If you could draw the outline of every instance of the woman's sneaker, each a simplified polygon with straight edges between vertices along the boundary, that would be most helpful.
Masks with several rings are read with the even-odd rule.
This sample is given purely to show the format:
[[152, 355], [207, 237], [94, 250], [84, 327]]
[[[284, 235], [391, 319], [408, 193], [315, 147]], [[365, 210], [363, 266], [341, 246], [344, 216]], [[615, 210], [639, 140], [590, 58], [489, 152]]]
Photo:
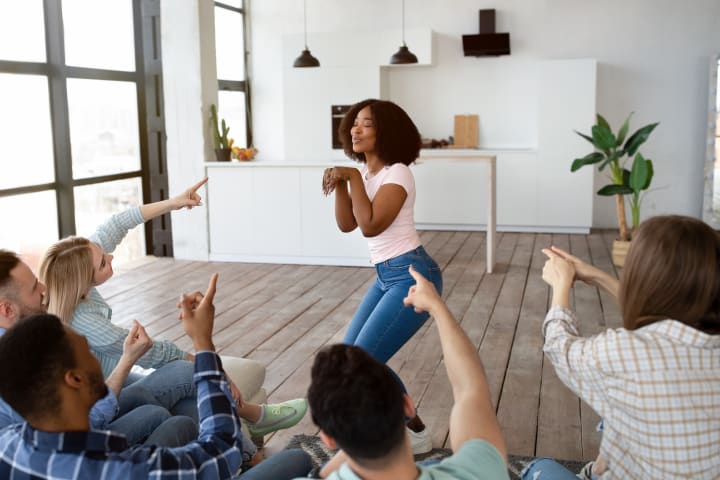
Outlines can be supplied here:
[[420, 432], [416, 432], [406, 427], [406, 430], [408, 434], [413, 454], [416, 455], [424, 454], [430, 452], [432, 449], [432, 440], [430, 436], [428, 428], [426, 427], [422, 430]]
[[276, 404], [263, 405], [264, 413], [261, 420], [256, 423], [252, 423], [244, 421], [252, 437], [262, 437], [275, 431], [288, 428], [297, 424], [304, 416], [307, 410], [307, 401], [303, 398], [299, 398]]

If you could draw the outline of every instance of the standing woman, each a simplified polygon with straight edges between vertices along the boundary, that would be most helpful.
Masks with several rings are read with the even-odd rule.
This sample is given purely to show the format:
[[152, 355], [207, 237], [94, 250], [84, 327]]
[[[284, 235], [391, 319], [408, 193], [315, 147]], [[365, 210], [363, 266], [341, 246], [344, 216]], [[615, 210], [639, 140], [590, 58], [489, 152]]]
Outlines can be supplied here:
[[[372, 99], [367, 99], [353, 106], [347, 113], [340, 124], [339, 133], [346, 155], [362, 164], [360, 169], [349, 167], [337, 167], [326, 169], [323, 180], [323, 188], [326, 195], [335, 190], [335, 216], [340, 231], [349, 232], [358, 227], [368, 240], [371, 263], [375, 266], [377, 278], [361, 302], [346, 332], [344, 343], [356, 345], [366, 350], [378, 360], [385, 363], [413, 336], [429, 317], [426, 312], [418, 313], [411, 307], [404, 306], [403, 301], [410, 286], [415, 283], [408, 270], [410, 265], [418, 272], [433, 283], [438, 292], [442, 292], [442, 278], [440, 269], [421, 244], [414, 222], [415, 185], [409, 165], [417, 159], [421, 143], [420, 133], [405, 111], [392, 102]], [[420, 419], [416, 415], [407, 425], [414, 453], [424, 453], [432, 448], [430, 437]], [[406, 389], [398, 377], [406, 395]]]

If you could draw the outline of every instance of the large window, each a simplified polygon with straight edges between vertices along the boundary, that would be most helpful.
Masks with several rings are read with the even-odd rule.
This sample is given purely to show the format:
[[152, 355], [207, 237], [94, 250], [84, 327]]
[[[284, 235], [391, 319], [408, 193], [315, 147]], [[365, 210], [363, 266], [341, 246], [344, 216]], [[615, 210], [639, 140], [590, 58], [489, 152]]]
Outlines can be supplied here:
[[216, 58], [218, 81], [218, 107], [219, 115], [226, 120], [231, 129], [228, 135], [234, 139], [236, 145], [243, 147], [252, 146], [252, 138], [249, 81], [247, 77], [246, 20], [244, 0], [224, 0], [215, 4], [215, 34]]
[[[0, 108], [0, 156], [3, 166], [0, 182], [0, 210], [7, 223], [0, 231], [0, 247], [16, 250], [30, 259], [36, 258], [51, 243], [70, 234], [89, 235], [100, 222], [112, 214], [142, 203], [153, 190], [151, 165], [163, 165], [162, 149], [149, 138], [158, 136], [158, 121], [149, 121], [146, 105], [158, 103], [159, 67], [154, 77], [146, 73], [146, 66], [161, 59], [146, 52], [158, 52], [159, 32], [159, 0], [24, 0], [0, 2]], [[138, 228], [116, 255], [117, 263], [145, 255], [146, 247], [153, 248], [152, 240], [143, 238], [151, 229]]]

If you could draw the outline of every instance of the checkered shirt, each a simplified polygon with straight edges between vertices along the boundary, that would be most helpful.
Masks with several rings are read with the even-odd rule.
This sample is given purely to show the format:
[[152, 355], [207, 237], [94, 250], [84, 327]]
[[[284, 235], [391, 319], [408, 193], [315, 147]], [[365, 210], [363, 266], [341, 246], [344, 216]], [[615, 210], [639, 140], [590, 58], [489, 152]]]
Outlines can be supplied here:
[[574, 312], [554, 306], [547, 314], [543, 326], [545, 337], [544, 351], [554, 366], [559, 378], [604, 418], [604, 428], [600, 452], [608, 460], [608, 469], [602, 479], [664, 479], [687, 478], [701, 479], [720, 478], [720, 335], [709, 335], [675, 320], [662, 320], [636, 330], [611, 329], [589, 338], [580, 337]]
[[201, 421], [198, 440], [180, 448], [165, 448], [154, 446], [140, 446], [128, 449], [125, 437], [108, 431], [71, 432], [53, 433], [36, 430], [26, 423], [15, 425], [0, 431], [0, 478], [17, 480], [44, 479], [68, 479], [75, 478], [104, 480], [115, 479], [204, 479], [213, 480], [230, 478], [237, 473], [241, 463], [241, 432], [219, 356], [212, 352], [204, 351], [196, 355], [194, 376], [198, 391], [198, 410]]

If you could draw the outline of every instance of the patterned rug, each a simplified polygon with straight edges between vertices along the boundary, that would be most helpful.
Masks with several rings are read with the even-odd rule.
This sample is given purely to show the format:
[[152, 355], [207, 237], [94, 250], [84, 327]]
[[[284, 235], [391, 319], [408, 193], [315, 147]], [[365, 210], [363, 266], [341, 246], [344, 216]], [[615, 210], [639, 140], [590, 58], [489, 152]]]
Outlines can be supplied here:
[[[300, 448], [307, 452], [312, 459], [315, 466], [318, 467], [328, 461], [334, 453], [327, 448], [318, 436], [301, 434], [292, 437], [285, 449], [294, 448]], [[519, 475], [522, 470], [535, 457], [509, 455], [509, 471], [511, 479], [519, 479]], [[428, 453], [414, 456], [416, 461], [439, 459], [446, 457], [452, 454], [451, 449], [435, 448]], [[573, 472], [579, 472], [585, 462], [569, 461], [558, 460], [558, 461]]]

